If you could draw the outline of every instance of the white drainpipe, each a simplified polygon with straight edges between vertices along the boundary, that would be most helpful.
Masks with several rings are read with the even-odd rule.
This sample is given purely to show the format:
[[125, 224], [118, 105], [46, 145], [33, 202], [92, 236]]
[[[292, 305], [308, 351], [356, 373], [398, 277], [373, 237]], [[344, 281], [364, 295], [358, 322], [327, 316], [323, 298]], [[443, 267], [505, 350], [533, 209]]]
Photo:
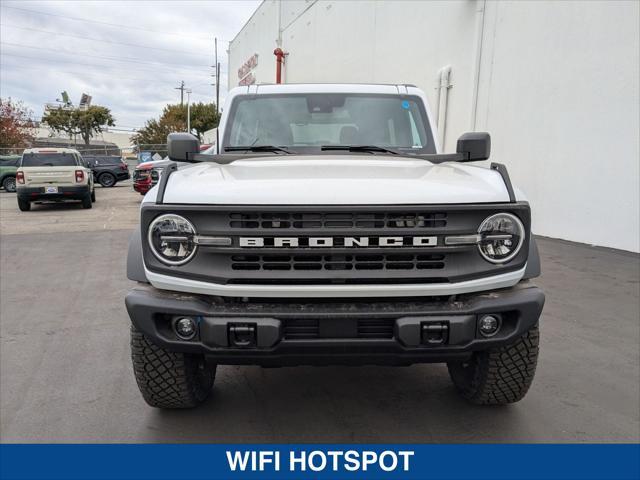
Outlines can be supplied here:
[[474, 70], [473, 92], [472, 99], [472, 107], [470, 123], [470, 131], [476, 131], [476, 125], [478, 100], [481, 63], [485, 18], [486, 0], [478, 0], [478, 6], [476, 20], [476, 50]]
[[451, 66], [445, 66], [439, 70], [438, 92], [437, 97], [438, 100], [437, 105], [437, 119], [438, 139], [442, 150], [445, 151], [446, 127], [449, 89], [452, 87], [451, 78]]

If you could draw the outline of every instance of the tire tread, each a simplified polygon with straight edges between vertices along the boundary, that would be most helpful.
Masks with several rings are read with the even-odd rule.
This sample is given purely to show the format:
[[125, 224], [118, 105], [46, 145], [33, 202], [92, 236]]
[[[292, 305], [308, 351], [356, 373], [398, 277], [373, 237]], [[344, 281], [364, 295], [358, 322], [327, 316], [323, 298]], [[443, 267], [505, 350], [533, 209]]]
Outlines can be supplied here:
[[462, 373], [460, 364], [448, 364], [449, 372], [454, 383], [462, 395], [473, 403], [483, 405], [498, 405], [512, 403], [519, 401], [526, 395], [534, 379], [539, 351], [539, 329], [536, 325], [510, 345], [476, 353], [473, 359], [473, 370], [468, 374]]
[[151, 342], [144, 334], [132, 326], [131, 331], [131, 348], [134, 373], [138, 386], [146, 402], [153, 407], [174, 409], [179, 408], [192, 408], [198, 405], [207, 398], [212, 387], [215, 375], [215, 368], [202, 367], [199, 357], [182, 353], [168, 351]]

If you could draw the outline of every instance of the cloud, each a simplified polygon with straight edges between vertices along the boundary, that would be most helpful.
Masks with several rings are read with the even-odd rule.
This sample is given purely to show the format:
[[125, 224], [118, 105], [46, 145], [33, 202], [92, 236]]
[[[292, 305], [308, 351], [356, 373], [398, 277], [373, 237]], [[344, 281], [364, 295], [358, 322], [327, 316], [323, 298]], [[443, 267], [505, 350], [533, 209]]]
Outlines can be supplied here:
[[259, 0], [202, 2], [178, 1], [140, 2], [125, 1], [77, 2], [24, 2], [2, 1], [0, 11], [0, 96], [23, 100], [33, 111], [35, 119], [41, 117], [44, 103], [55, 101], [65, 89], [76, 104], [83, 92], [92, 95], [94, 104], [104, 105], [111, 109], [118, 127], [141, 127], [147, 119], [158, 116], [165, 104], [179, 102], [180, 92], [175, 89], [183, 79], [187, 87], [192, 89], [192, 102], [216, 100], [212, 84], [214, 37], [218, 36], [218, 59], [221, 64], [221, 104], [227, 90], [227, 46], [259, 4]]

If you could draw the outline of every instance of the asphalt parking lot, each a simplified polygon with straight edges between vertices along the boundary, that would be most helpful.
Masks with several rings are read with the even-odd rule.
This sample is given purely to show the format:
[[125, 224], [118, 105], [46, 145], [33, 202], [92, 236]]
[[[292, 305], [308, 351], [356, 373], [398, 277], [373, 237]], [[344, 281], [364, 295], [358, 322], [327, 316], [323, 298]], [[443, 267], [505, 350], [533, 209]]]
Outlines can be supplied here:
[[132, 284], [124, 275], [128, 238], [136, 222], [140, 197], [126, 182], [112, 189], [97, 188], [97, 202], [90, 211], [75, 205], [36, 205], [31, 212], [19, 212], [14, 194], [0, 192], [0, 440], [4, 442], [530, 442], [616, 442], [640, 440], [640, 259], [638, 255], [547, 239], [539, 239], [544, 274], [538, 282], [548, 295], [541, 325], [541, 355], [535, 382], [526, 399], [508, 407], [475, 407], [457, 397], [444, 365], [419, 365], [408, 367], [307, 367], [272, 369], [220, 366], [211, 399], [193, 411], [159, 411], [146, 406], [136, 387], [129, 358], [128, 318], [122, 299]]

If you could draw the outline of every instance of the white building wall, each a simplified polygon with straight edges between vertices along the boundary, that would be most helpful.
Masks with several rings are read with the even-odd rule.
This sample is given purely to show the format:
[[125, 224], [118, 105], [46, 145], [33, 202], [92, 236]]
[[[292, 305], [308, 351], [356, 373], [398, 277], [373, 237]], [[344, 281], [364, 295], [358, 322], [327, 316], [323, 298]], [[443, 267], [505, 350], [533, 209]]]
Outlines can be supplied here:
[[258, 83], [275, 83], [275, 63], [273, 51], [276, 47], [276, 43], [278, 31], [278, 23], [279, 5], [275, 0], [271, 0], [262, 3], [244, 27], [230, 43], [229, 52], [229, 69], [228, 76], [230, 89], [239, 84], [238, 70], [245, 62], [255, 54], [258, 54], [258, 66], [252, 71]]
[[[106, 128], [103, 132], [96, 134], [92, 137], [92, 141], [101, 141], [113, 143], [122, 149], [130, 148], [132, 145], [132, 138], [135, 132], [116, 131]], [[42, 138], [52, 137], [65, 138], [64, 133], [56, 133], [45, 126], [41, 126], [36, 130], [35, 137]], [[76, 142], [79, 144], [84, 144], [82, 139], [79, 134], [76, 138]]]
[[639, 2], [630, 2], [454, 1], [284, 1], [266, 0], [230, 46], [230, 87], [235, 87], [239, 65], [256, 52], [260, 61], [254, 72], [258, 83], [272, 83], [275, 79], [275, 49], [279, 36], [287, 55], [284, 76], [285, 82], [345, 82], [412, 83], [425, 90], [435, 112], [439, 69], [450, 64], [452, 70], [447, 113], [445, 147], [451, 152], [460, 133], [475, 129], [492, 133], [492, 160], [507, 164], [513, 181], [526, 192], [532, 204], [534, 232], [542, 235], [640, 252], [639, 130]]
[[539, 234], [639, 252], [640, 193], [639, 108], [639, 3], [607, 2], [518, 2], [492, 3], [488, 5], [484, 39], [488, 43], [483, 51], [477, 128], [492, 133], [492, 158], [508, 165], [511, 176], [527, 194], [532, 205], [535, 232]]

